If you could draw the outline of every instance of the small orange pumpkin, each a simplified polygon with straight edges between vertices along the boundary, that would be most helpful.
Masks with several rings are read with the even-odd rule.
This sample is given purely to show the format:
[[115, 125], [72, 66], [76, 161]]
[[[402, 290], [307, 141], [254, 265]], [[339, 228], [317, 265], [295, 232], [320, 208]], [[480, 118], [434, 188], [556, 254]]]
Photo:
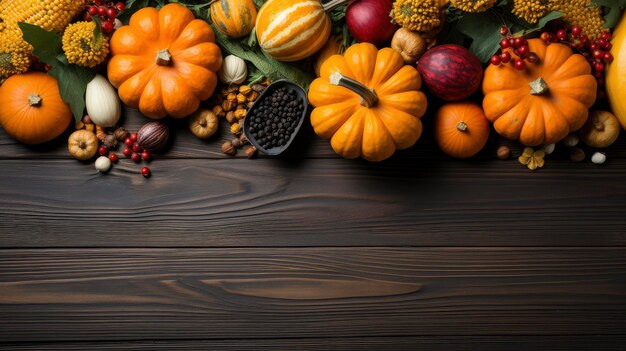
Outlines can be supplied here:
[[257, 10], [252, 0], [212, 0], [210, 7], [210, 12], [211, 20], [217, 29], [222, 33], [232, 38], [240, 38], [249, 35], [254, 28], [257, 15]]
[[56, 79], [45, 73], [35, 71], [12, 76], [6, 80], [0, 88], [0, 123], [8, 135], [23, 143], [31, 145], [43, 143], [52, 140], [64, 132], [72, 119], [72, 113], [70, 107], [61, 98]]
[[457, 102], [447, 104], [441, 107], [438, 112], [435, 119], [435, 138], [440, 149], [445, 153], [453, 157], [460, 158], [467, 158], [473, 156], [483, 149], [488, 140], [490, 129], [489, 122], [485, 116], [483, 110], [479, 106], [474, 103], [468, 102]]
[[320, 70], [322, 65], [330, 56], [338, 54], [344, 54], [345, 48], [343, 45], [343, 35], [334, 35], [330, 36], [326, 43], [318, 53], [315, 62], [314, 67], [317, 78], [320, 76]]
[[574, 54], [568, 46], [557, 43], [546, 45], [541, 39], [529, 39], [528, 44], [531, 52], [535, 52], [539, 59], [538, 63], [526, 65], [524, 70], [517, 70], [510, 64], [497, 66], [491, 65], [485, 70], [483, 81], [483, 90], [484, 94], [483, 107], [486, 116], [494, 125], [495, 130], [501, 135], [509, 139], [518, 140], [523, 144], [529, 146], [554, 143], [566, 137], [569, 133], [580, 129], [587, 120], [589, 107], [595, 102], [597, 86], [595, 78], [591, 74], [591, 67], [582, 55]]
[[210, 26], [203, 20], [195, 19], [191, 11], [179, 3], [171, 3], [158, 10], [151, 7], [143, 8], [132, 15], [129, 24], [118, 29], [111, 38], [110, 44], [112, 56], [108, 64], [108, 78], [117, 89], [121, 100], [128, 106], [139, 109], [144, 115], [153, 118], [162, 118], [168, 115], [177, 118], [186, 117], [197, 110], [201, 101], [209, 98], [213, 93], [217, 84], [217, 72], [222, 64], [221, 51], [215, 43], [215, 35]]

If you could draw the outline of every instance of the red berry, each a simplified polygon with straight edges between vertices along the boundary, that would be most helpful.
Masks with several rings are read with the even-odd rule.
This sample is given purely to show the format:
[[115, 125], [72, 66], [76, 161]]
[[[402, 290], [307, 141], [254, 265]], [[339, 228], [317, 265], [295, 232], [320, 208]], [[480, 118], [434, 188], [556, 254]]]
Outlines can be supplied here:
[[507, 26], [503, 25], [500, 29], [500, 33], [502, 36], [506, 36], [507, 35], [509, 31]]
[[514, 43], [513, 45], [517, 48], [519, 48], [528, 44], [526, 39], [522, 37], [518, 37], [514, 39]]
[[121, 11], [125, 9], [125, 4], [121, 2], [119, 2], [114, 6], [118, 9], [117, 10]]
[[565, 40], [567, 37], [567, 32], [565, 30], [561, 29], [556, 34], [557, 38], [561, 40]]
[[117, 16], [117, 12], [116, 8], [112, 7], [109, 7], [106, 12], [107, 17], [109, 17], [109, 19], [113, 19]]
[[111, 33], [113, 30], [113, 24], [110, 22], [106, 21], [101, 23], [102, 31], [105, 33]]
[[600, 79], [604, 77], [604, 73], [602, 72], [595, 72], [594, 75], [596, 79]]
[[605, 40], [607, 41], [611, 40], [612, 37], [610, 33], [606, 31], [602, 33], [600, 37]]
[[598, 45], [598, 46], [602, 48], [606, 46], [608, 42], [606, 39], [600, 38], [596, 40], [596, 42]]
[[609, 52], [605, 52], [603, 55], [603, 61], [607, 63], [608, 63], [612, 62], [613, 58], [612, 54]]
[[127, 137], [124, 142], [125, 145], [129, 146], [129, 147], [133, 145], [134, 141], [129, 137]]
[[511, 58], [511, 56], [509, 52], [503, 52], [500, 56], [501, 62], [506, 64], [506, 63], [510, 62]]
[[582, 32], [582, 29], [580, 27], [576, 26], [575, 26], [571, 28], [571, 33], [574, 37], [578, 37]]
[[88, 13], [85, 13], [83, 17], [83, 20], [89, 22], [93, 21], [92, 20], [92, 16]]
[[132, 146], [132, 151], [137, 153], [140, 152], [141, 148], [139, 144], [138, 143], [134, 143]]
[[94, 4], [98, 6], [102, 5], [102, 0], [94, 0]]
[[530, 52], [527, 58], [528, 62], [532, 63], [536, 63], [540, 60], [539, 59], [538, 55], [534, 52]]
[[88, 11], [89, 15], [93, 16], [97, 14], [98, 12], [98, 8], [95, 6], [91, 5], [90, 7], [89, 5]]
[[596, 62], [594, 65], [594, 69], [599, 72], [600, 72], [604, 71], [605, 67], [605, 65], [601, 62]]
[[113, 163], [117, 163], [119, 159], [117, 155], [118, 154], [112, 153], [110, 153], [109, 156], [110, 161]]
[[148, 150], [144, 150], [141, 155], [142, 160], [147, 161], [149, 161], [151, 159], [151, 155], [149, 151]]
[[528, 46], [522, 46], [517, 49], [518, 52], [517, 53], [520, 58], [524, 58], [528, 55], [529, 51], [530, 51]]
[[103, 156], [108, 154], [108, 149], [104, 146], [100, 146], [98, 149], [98, 153]]
[[510, 46], [510, 41], [507, 39], [505, 38], [500, 41], [500, 47], [504, 49], [509, 48]]
[[580, 41], [584, 43], [585, 44], [587, 44], [589, 41], [589, 39], [587, 35], [581, 35], [580, 37]]
[[547, 44], [550, 43], [552, 36], [551, 34], [547, 32], [543, 32], [540, 37], [542, 41], [543, 41]]
[[138, 134], [136, 133], [131, 133], [130, 136], [129, 136], [132, 141], [135, 142], [138, 140]]
[[128, 147], [125, 147], [123, 151], [123, 154], [126, 156], [130, 156], [132, 153], [132, 149]]
[[517, 59], [514, 64], [515, 68], [518, 70], [524, 70], [526, 66], [524, 61], [520, 59]]
[[603, 46], [603, 50], [604, 49], [608, 51], [612, 49], [612, 44], [611, 42], [607, 42], [607, 44]]
[[495, 55], [491, 57], [490, 62], [491, 64], [495, 66], [499, 66], [501, 63], [501, 59], [499, 55]]
[[589, 48], [592, 52], [598, 50], [599, 50], [599, 45], [594, 43], [590, 45]]
[[603, 58], [603, 52], [600, 51], [600, 50], [596, 50], [592, 52], [592, 57], [595, 59], [599, 59]]
[[102, 6], [99, 6], [98, 9], [98, 15], [100, 16], [104, 16], [106, 15], [106, 11], [107, 11], [106, 7]]
[[139, 163], [141, 161], [141, 157], [138, 153], [134, 152], [131, 155], [131, 160], [137, 163]]
[[145, 177], [147, 178], [150, 177], [151, 173], [150, 169], [147, 167], [143, 167], [141, 170], [141, 174]]

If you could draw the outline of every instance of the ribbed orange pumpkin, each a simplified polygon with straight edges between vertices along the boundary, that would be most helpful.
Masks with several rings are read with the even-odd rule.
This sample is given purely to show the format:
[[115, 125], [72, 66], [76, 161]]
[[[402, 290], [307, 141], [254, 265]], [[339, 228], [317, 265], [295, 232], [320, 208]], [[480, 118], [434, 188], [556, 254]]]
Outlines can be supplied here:
[[61, 98], [56, 79], [42, 72], [28, 72], [28, 73], [10, 76], [0, 88], [0, 122], [6, 133], [20, 142], [31, 145], [38, 144], [52, 140], [61, 134], [68, 126], [72, 118], [71, 108]]
[[348, 48], [343, 56], [335, 55], [326, 60], [321, 68], [321, 77], [313, 81], [308, 94], [309, 100], [315, 108], [311, 115], [311, 122], [316, 134], [331, 140], [331, 145], [338, 154], [346, 158], [354, 158], [361, 157], [370, 161], [381, 161], [391, 156], [396, 150], [409, 148], [418, 140], [422, 132], [422, 124], [420, 118], [426, 111], [427, 103], [425, 94], [419, 90], [421, 86], [420, 76], [415, 67], [406, 65], [398, 52], [390, 48], [377, 49], [373, 44], [359, 43]]
[[315, 61], [314, 68], [316, 76], [320, 77], [320, 70], [323, 63], [331, 56], [337, 54], [341, 54], [345, 51], [345, 47], [343, 45], [343, 35], [334, 35], [329, 37], [329, 38], [325, 44], [319, 52]]
[[557, 43], [547, 46], [541, 39], [528, 39], [530, 51], [535, 52], [539, 58], [539, 62], [535, 64], [528, 64], [524, 70], [517, 70], [510, 64], [497, 66], [491, 65], [484, 71], [483, 86], [484, 97], [483, 108], [486, 116], [494, 125], [495, 130], [501, 135], [509, 139], [518, 140], [523, 144], [529, 146], [554, 143], [566, 137], [569, 133], [580, 129], [586, 122], [588, 115], [588, 108], [592, 106], [596, 99], [597, 80], [591, 75], [591, 67], [582, 55], [574, 54], [568, 46]]
[[331, 22], [319, 0], [269, 0], [260, 8], [257, 19], [256, 32], [258, 41], [262, 49], [271, 56], [280, 61], [297, 61], [311, 56], [321, 49], [330, 35], [331, 29]]
[[222, 33], [233, 38], [239, 38], [249, 35], [254, 28], [257, 15], [257, 10], [252, 0], [217, 0], [210, 4], [210, 13], [211, 19], [216, 28]]
[[159, 10], [149, 7], [141, 9], [131, 16], [129, 25], [119, 28], [112, 37], [110, 46], [112, 57], [108, 65], [108, 78], [118, 90], [119, 96], [126, 105], [139, 109], [143, 114], [152, 118], [162, 118], [168, 115], [177, 118], [188, 116], [197, 110], [201, 101], [210, 98], [217, 84], [217, 72], [223, 63], [220, 49], [214, 42], [215, 38], [213, 30], [205, 21], [195, 18], [190, 10], [178, 3], [170, 3]]

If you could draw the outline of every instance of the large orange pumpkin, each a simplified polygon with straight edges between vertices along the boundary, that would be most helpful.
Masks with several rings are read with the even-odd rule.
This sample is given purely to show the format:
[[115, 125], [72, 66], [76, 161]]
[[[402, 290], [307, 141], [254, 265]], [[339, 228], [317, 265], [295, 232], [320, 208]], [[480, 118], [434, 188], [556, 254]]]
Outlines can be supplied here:
[[420, 91], [421, 83], [420, 76], [415, 67], [404, 65], [403, 59], [399, 53], [390, 48], [377, 49], [374, 45], [367, 43], [354, 44], [342, 55], [335, 55], [326, 60], [321, 67], [321, 76], [313, 81], [308, 94], [310, 102], [315, 108], [311, 115], [311, 122], [317, 134], [331, 140], [331, 145], [338, 154], [346, 158], [354, 158], [361, 157], [370, 161], [381, 161], [391, 156], [396, 150], [410, 148], [422, 134], [422, 125], [420, 118], [426, 111], [427, 102], [424, 93]]
[[505, 64], [498, 66], [490, 65], [485, 71], [483, 82], [483, 90], [485, 97], [483, 101], [483, 108], [486, 116], [494, 125], [495, 130], [501, 135], [509, 139], [518, 140], [523, 144], [529, 146], [554, 143], [562, 139], [571, 132], [580, 129], [587, 120], [589, 107], [595, 102], [597, 85], [595, 79], [591, 74], [591, 67], [582, 55], [574, 54], [570, 48], [563, 44], [554, 44], [546, 45], [541, 39], [529, 39], [529, 50], [538, 54], [539, 62], [535, 64], [527, 64], [525, 69], [520, 71], [514, 68], [512, 64]]
[[56, 79], [42, 72], [30, 72], [23, 74], [15, 75], [8, 78], [0, 88], [0, 123], [8, 135], [23, 143], [32, 145], [50, 141], [63, 133], [72, 119], [72, 113], [70, 107], [61, 98]]
[[211, 20], [217, 29], [222, 33], [233, 38], [239, 38], [249, 35], [254, 28], [257, 14], [257, 10], [252, 0], [216, 0], [210, 4], [210, 12]]
[[168, 115], [177, 118], [188, 116], [197, 110], [201, 101], [209, 98], [215, 90], [217, 83], [216, 73], [222, 65], [221, 51], [215, 43], [215, 36], [211, 28], [205, 21], [195, 18], [190, 10], [178, 3], [170, 3], [159, 10], [149, 7], [140, 10], [133, 14], [128, 25], [120, 28], [112, 36], [110, 45], [112, 57], [108, 65], [108, 78], [117, 89], [122, 101], [127, 105], [139, 109], [143, 114], [152, 118], [162, 118]]
[[331, 21], [319, 0], [268, 0], [260, 9], [257, 17], [256, 32], [259, 44], [264, 51], [279, 61], [297, 61], [311, 56], [323, 47], [331, 33]]

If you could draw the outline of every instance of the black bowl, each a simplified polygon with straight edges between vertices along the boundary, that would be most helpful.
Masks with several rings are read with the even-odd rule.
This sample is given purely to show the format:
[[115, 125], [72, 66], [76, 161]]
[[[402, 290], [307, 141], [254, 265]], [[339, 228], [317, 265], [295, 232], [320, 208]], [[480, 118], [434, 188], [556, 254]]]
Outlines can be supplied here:
[[[262, 153], [273, 156], [277, 156], [284, 153], [292, 144], [301, 130], [304, 122], [311, 111], [306, 92], [299, 86], [286, 80], [278, 80], [267, 87], [260, 95], [246, 114], [243, 125], [243, 131], [248, 141]], [[301, 101], [304, 107], [302, 114], [300, 115], [298, 123], [286, 144], [284, 145], [267, 149], [263, 148], [252, 135], [249, 130], [250, 126], [250, 116], [256, 113], [259, 103], [262, 101], [268, 96], [278, 89], [286, 86], [290, 90], [295, 91], [298, 97]]]

